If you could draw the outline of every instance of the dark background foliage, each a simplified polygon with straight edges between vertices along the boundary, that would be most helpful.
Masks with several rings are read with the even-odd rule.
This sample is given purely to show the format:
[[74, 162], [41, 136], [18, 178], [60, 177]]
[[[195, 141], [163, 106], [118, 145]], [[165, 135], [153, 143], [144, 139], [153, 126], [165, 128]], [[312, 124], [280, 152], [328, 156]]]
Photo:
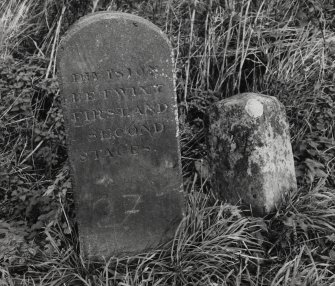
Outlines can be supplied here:
[[[285, 105], [290, 127], [299, 188], [273, 216], [256, 223], [240, 219], [238, 209], [225, 209], [231, 216], [227, 228], [237, 222], [250, 229], [250, 249], [254, 247], [254, 239], [262, 240], [262, 259], [268, 258], [268, 264], [262, 273], [275, 283], [279, 283], [298, 269], [309, 269], [306, 265], [313, 265], [320, 277], [332, 277], [333, 268], [320, 267], [334, 261], [334, 234], [335, 230], [334, 189], [335, 150], [334, 146], [335, 54], [335, 2], [328, 0], [261, 1], [243, 0], [230, 1], [208, 0], [195, 1], [113, 0], [88, 1], [82, 0], [62, 0], [16, 1], [6, 0], [1, 6], [0, 15], [6, 15], [7, 22], [2, 18], [3, 30], [0, 29], [0, 238], [0, 264], [8, 266], [23, 265], [40, 254], [51, 254], [58, 250], [65, 253], [69, 248], [67, 240], [71, 241], [71, 249], [77, 249], [75, 218], [67, 160], [66, 135], [64, 131], [55, 64], [59, 41], [73, 23], [83, 16], [95, 11], [117, 11], [137, 14], [155, 23], [167, 34], [173, 46], [176, 64], [177, 89], [185, 189], [192, 194], [195, 190], [208, 195], [210, 187], [199, 174], [207, 155], [206, 139], [208, 124], [208, 107], [215, 101], [243, 92], [259, 92], [277, 97]], [[180, 268], [171, 270], [182, 283], [195, 283], [193, 279], [200, 279], [199, 273], [193, 275], [188, 263], [195, 258], [198, 264], [207, 250], [206, 241], [199, 238], [191, 242], [204, 251], [201, 255], [193, 249], [179, 247], [186, 262], [165, 262]], [[189, 212], [193, 215], [183, 239], [194, 233], [202, 237], [201, 231], [194, 224], [197, 218], [209, 219], [218, 215], [220, 206], [216, 206], [215, 211], [206, 209], [207, 205], [190, 199]], [[5, 12], [11, 9], [17, 15], [27, 13], [27, 17], [21, 17], [23, 33], [14, 29], [20, 26]], [[251, 273], [252, 281], [258, 281], [260, 273], [255, 259]], [[212, 219], [205, 229], [215, 229], [221, 222]], [[235, 273], [234, 258], [232, 264], [222, 264]], [[309, 276], [305, 274], [299, 281], [307, 282]], [[23, 4], [27, 11], [15, 9]], [[217, 265], [217, 260], [210, 260], [209, 265]], [[12, 273], [17, 273], [19, 268], [13, 267]], [[314, 257], [314, 266], [308, 257]], [[221, 272], [229, 280], [229, 274]], [[224, 231], [219, 227], [218, 235]], [[207, 211], [199, 210], [199, 205]], [[213, 257], [219, 254], [210, 252]]]

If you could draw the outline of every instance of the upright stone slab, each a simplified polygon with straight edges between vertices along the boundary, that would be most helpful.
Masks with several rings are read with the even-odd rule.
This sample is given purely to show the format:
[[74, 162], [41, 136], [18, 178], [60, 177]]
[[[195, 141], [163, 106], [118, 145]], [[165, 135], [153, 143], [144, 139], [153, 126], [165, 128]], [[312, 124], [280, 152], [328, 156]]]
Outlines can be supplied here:
[[58, 74], [61, 86], [65, 123], [68, 136], [69, 157], [74, 185], [74, 196], [82, 251], [89, 257], [108, 257], [112, 255], [135, 254], [156, 246], [172, 237], [183, 213], [182, 183], [178, 134], [178, 122], [171, 47], [165, 35], [153, 24], [139, 17], [127, 14], [106, 12], [94, 14], [84, 18], [73, 26], [62, 41], [58, 54]]
[[214, 104], [210, 112], [210, 134], [209, 138], [210, 148], [210, 164], [213, 185], [218, 197], [231, 203], [240, 203], [250, 209], [257, 215], [263, 215], [269, 213], [280, 203], [283, 196], [289, 191], [296, 188], [296, 181], [293, 157], [289, 133], [289, 128], [284, 107], [275, 97], [252, 93], [244, 93], [226, 99]]

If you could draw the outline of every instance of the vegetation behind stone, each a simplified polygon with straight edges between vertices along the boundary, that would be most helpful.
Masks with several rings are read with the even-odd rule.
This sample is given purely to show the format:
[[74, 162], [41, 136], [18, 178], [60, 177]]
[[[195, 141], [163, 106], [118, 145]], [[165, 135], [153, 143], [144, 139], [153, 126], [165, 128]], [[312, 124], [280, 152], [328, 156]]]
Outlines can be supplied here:
[[[223, 1], [127, 0], [77, 0], [59, 1], [5, 0], [0, 5], [0, 267], [0, 281], [5, 285], [232, 285], [330, 285], [335, 282], [335, 184], [334, 111], [335, 7], [333, 1], [321, 0], [260, 1], [244, 0]], [[83, 16], [92, 12], [105, 10], [126, 12], [142, 16], [157, 25], [168, 35], [174, 50], [181, 136], [183, 172], [187, 215], [179, 228], [173, 241], [152, 252], [121, 259], [112, 258], [104, 264], [84, 260], [79, 256], [73, 203], [67, 161], [67, 153], [57, 79], [55, 75], [55, 62], [59, 41], [71, 24]], [[264, 218], [246, 217], [237, 207], [215, 201], [211, 195], [211, 187], [206, 177], [208, 109], [212, 103], [241, 92], [258, 92], [277, 97], [285, 106], [289, 121], [299, 189], [287, 198], [277, 211]]]

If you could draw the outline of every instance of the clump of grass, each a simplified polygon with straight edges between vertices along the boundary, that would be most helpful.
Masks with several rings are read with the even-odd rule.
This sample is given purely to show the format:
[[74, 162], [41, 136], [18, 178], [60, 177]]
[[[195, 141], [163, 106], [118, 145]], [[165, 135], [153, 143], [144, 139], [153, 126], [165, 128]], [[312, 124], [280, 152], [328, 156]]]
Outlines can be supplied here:
[[331, 263], [322, 263], [315, 261], [313, 253], [314, 251], [310, 249], [306, 246], [302, 246], [298, 254], [294, 258], [290, 260], [286, 260], [280, 267], [276, 267], [276, 270], [272, 269], [273, 273], [272, 272], [273, 277], [270, 284], [272, 286], [311, 285], [322, 285], [320, 286], [332, 285], [335, 281], [335, 276], [333, 267]]
[[[174, 48], [182, 139], [183, 174], [186, 182], [191, 182], [187, 188], [187, 207], [186, 216], [172, 241], [154, 250], [132, 257], [112, 258], [104, 263], [95, 263], [81, 258], [77, 247], [78, 239], [74, 230], [64, 233], [67, 228], [62, 225], [55, 230], [55, 221], [39, 231], [46, 242], [44, 248], [23, 266], [27, 273], [3, 270], [1, 279], [10, 285], [79, 285], [314, 285], [330, 285], [334, 283], [335, 239], [335, 195], [334, 102], [334, 76], [335, 42], [333, 34], [335, 27], [331, 15], [330, 1], [307, 0], [241, 1], [198, 0], [194, 1], [127, 1], [91, 1], [72, 0], [65, 3], [48, 0], [38, 7], [28, 0], [20, 1], [7, 0], [11, 5], [0, 4], [6, 34], [1, 30], [1, 56], [10, 54], [30, 33], [15, 33], [16, 23], [26, 32], [23, 23], [34, 23], [34, 48], [28, 51], [50, 59], [43, 72], [43, 78], [54, 76], [55, 56], [59, 39], [69, 25], [81, 15], [96, 10], [120, 10], [137, 14], [153, 21], [167, 33]], [[277, 212], [265, 218], [244, 217], [236, 206], [220, 203], [211, 197], [209, 183], [197, 175], [194, 166], [206, 157], [207, 108], [213, 102], [244, 91], [260, 92], [278, 97], [285, 105], [290, 123], [300, 190], [291, 194]], [[29, 184], [30, 193], [37, 187], [41, 194], [49, 193], [49, 201], [57, 197], [56, 193], [70, 188], [64, 171], [57, 172], [50, 166], [47, 174], [39, 170], [39, 182], [34, 181], [34, 175], [16, 169], [17, 181], [10, 182], [12, 187], [24, 177], [23, 192]], [[12, 144], [26, 137], [28, 133], [10, 139], [1, 154], [0, 166], [8, 166], [17, 153], [11, 151]], [[59, 109], [56, 105], [46, 111], [48, 120], [54, 119], [54, 126], [61, 124]], [[26, 143], [18, 152], [44, 154], [36, 144], [29, 151]], [[64, 168], [64, 157], [57, 155], [58, 171]], [[47, 94], [58, 94], [44, 81], [43, 88], [51, 91]], [[8, 127], [18, 123], [14, 116], [6, 122]], [[25, 165], [36, 167], [36, 160], [25, 160]], [[57, 128], [55, 136], [63, 141], [63, 135]], [[55, 150], [64, 143], [57, 143]], [[27, 10], [35, 12], [29, 16]]]
[[334, 257], [335, 241], [334, 237], [335, 229], [335, 205], [334, 203], [335, 193], [334, 189], [330, 189], [325, 186], [325, 180], [322, 180], [310, 190], [301, 189], [291, 194], [287, 201], [282, 206], [274, 217], [270, 219], [268, 228], [270, 232], [268, 238], [271, 246], [268, 250], [268, 254], [273, 258], [273, 263], [268, 267], [269, 271], [265, 275], [273, 285], [312, 285], [314, 281], [319, 285], [330, 285], [335, 278]]
[[317, 246], [321, 244], [325, 247], [327, 245], [326, 241], [331, 242], [332, 235], [335, 233], [335, 190], [325, 187], [325, 182], [323, 181], [309, 191], [302, 188], [291, 194], [289, 199], [284, 203], [280, 210], [270, 222], [271, 223], [270, 227], [276, 234], [276, 241], [273, 247], [279, 246], [279, 250], [285, 250], [285, 248], [292, 250], [296, 247], [298, 243], [303, 244], [308, 244], [312, 246]]
[[31, 26], [30, 22], [31, 16], [30, 12], [34, 5], [34, 2], [29, 0], [18, 1], [12, 0], [4, 0], [0, 5], [0, 57], [4, 58], [12, 54], [12, 52], [25, 38], [29, 36], [29, 33], [26, 32], [30, 30]]
[[53, 248], [49, 254], [41, 253], [39, 257], [27, 264], [26, 277], [21, 281], [25, 281], [29, 278], [37, 284], [44, 285], [75, 285], [79, 283], [86, 285], [184, 285], [191, 284], [210, 285], [240, 285], [244, 280], [256, 285], [256, 279], [259, 267], [264, 260], [264, 252], [261, 247], [263, 242], [257, 234], [261, 231], [260, 220], [256, 219], [243, 217], [237, 207], [217, 202], [210, 204], [211, 196], [193, 191], [188, 197], [187, 214], [176, 233], [175, 238], [170, 242], [152, 251], [130, 257], [118, 258], [113, 257], [104, 263], [100, 263], [85, 261], [78, 255], [77, 243], [77, 236], [65, 236], [60, 227], [58, 231], [45, 230]]

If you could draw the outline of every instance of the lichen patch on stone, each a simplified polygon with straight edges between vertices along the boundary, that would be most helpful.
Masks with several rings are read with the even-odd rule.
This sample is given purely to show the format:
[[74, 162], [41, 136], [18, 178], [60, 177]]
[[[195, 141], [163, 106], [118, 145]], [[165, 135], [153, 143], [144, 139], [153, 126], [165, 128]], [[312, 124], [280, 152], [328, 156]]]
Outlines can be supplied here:
[[263, 114], [263, 104], [259, 101], [256, 99], [252, 98], [248, 100], [245, 107], [245, 111], [252, 117], [257, 118], [262, 116]]

